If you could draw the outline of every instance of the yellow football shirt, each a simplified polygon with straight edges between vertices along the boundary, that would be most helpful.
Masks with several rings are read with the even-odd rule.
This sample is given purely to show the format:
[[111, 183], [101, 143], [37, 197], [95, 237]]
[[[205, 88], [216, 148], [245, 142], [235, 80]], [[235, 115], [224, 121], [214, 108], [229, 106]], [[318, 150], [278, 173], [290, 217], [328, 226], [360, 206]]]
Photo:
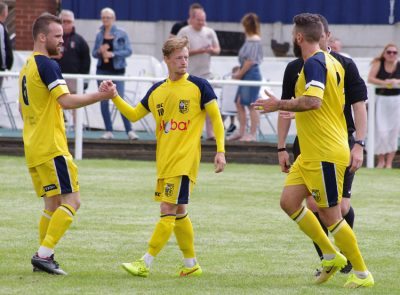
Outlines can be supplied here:
[[19, 81], [19, 101], [21, 108], [24, 123], [23, 130], [23, 136], [25, 155], [28, 167], [34, 167], [60, 155], [70, 155], [67, 144], [63, 114], [62, 109], [57, 100], [60, 96], [69, 92], [68, 88], [62, 76], [59, 65], [53, 60], [42, 54], [35, 52], [28, 59], [20, 72]]
[[145, 109], [153, 114], [156, 122], [156, 131], [157, 147], [156, 151], [157, 165], [157, 178], [168, 178], [186, 174], [194, 183], [196, 181], [201, 155], [201, 137], [206, 115], [205, 106], [217, 98], [210, 84], [204, 79], [186, 74], [180, 80], [174, 81], [167, 79], [153, 85], [141, 102]]
[[317, 51], [314, 55], [307, 59], [301, 71], [296, 84], [295, 93], [296, 97], [305, 96], [313, 96], [322, 99], [322, 105], [319, 109], [303, 112], [297, 112], [295, 116], [301, 153], [304, 161], [325, 161], [347, 166], [349, 162], [350, 153], [348, 143], [346, 123], [343, 111], [345, 102], [344, 91], [344, 70], [339, 62], [326, 52], [321, 51]]

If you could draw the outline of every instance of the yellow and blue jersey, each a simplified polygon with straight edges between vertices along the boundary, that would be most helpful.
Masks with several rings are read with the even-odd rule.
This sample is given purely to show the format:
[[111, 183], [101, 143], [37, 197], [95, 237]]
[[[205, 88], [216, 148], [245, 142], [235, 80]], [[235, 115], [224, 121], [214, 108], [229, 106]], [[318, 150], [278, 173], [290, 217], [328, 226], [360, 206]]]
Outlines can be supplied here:
[[319, 97], [322, 101], [322, 106], [318, 109], [305, 112], [298, 112], [295, 114], [301, 153], [304, 161], [325, 161], [347, 166], [349, 163], [349, 152], [346, 123], [343, 111], [345, 103], [344, 90], [344, 70], [341, 64], [329, 54], [318, 50], [315, 54], [306, 60], [298, 78], [296, 85], [295, 93], [296, 97], [305, 96]]
[[204, 79], [186, 74], [181, 79], [174, 81], [167, 79], [156, 84], [151, 87], [141, 102], [145, 109], [153, 114], [156, 122], [156, 130], [157, 148], [156, 152], [157, 164], [157, 178], [168, 178], [186, 174], [195, 183], [201, 156], [201, 137], [206, 115], [205, 106], [217, 98], [210, 84]]
[[62, 95], [69, 93], [66, 83], [62, 76], [60, 68], [57, 62], [40, 53], [34, 52], [28, 59], [20, 72], [19, 81], [19, 101], [24, 122], [23, 135], [25, 155], [28, 167], [34, 167], [60, 155], [70, 155], [68, 149], [65, 131], [64, 119], [62, 109], [57, 100]]

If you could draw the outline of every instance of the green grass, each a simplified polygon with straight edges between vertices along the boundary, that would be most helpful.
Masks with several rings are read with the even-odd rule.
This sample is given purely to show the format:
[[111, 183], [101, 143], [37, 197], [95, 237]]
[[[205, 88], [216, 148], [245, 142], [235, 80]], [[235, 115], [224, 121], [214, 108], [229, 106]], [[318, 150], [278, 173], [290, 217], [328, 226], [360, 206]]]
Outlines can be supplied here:
[[13, 157], [0, 157], [0, 238], [0, 294], [233, 294], [399, 294], [399, 251], [400, 247], [399, 234], [400, 183], [399, 170], [373, 170], [363, 169], [358, 172], [353, 189], [353, 204], [356, 214], [355, 230], [365, 259], [375, 278], [376, 286], [371, 289], [348, 291], [342, 288], [347, 276], [338, 273], [330, 282], [320, 286], [312, 285], [313, 270], [318, 266], [318, 259], [311, 243], [279, 208], [279, 197], [284, 179], [277, 166], [229, 164], [223, 174], [215, 175], [211, 164], [202, 164], [197, 185], [194, 190], [189, 210], [195, 229], [197, 255], [204, 272], [203, 277], [182, 279], [174, 277], [180, 262], [180, 253], [173, 237], [157, 258], [148, 279], [131, 277], [120, 268], [120, 263], [139, 258], [146, 250], [147, 242], [158, 218], [158, 204], [151, 200], [155, 183], [155, 162], [147, 162], [104, 160], [86, 160], [78, 162], [81, 188], [82, 206], [71, 228], [56, 249], [57, 259], [69, 275], [64, 277], [31, 272], [30, 258], [37, 248], [37, 224], [43, 202], [35, 197], [30, 178], [23, 158]]

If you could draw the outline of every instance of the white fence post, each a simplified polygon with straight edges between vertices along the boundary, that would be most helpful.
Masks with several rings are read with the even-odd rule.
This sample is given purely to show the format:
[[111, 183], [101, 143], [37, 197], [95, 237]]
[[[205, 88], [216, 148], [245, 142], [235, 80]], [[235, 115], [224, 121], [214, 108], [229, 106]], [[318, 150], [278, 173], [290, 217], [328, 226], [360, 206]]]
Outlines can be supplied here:
[[[77, 160], [81, 160], [82, 158], [83, 135], [83, 110], [82, 108], [78, 108], [77, 110], [76, 108], [75, 137], [75, 159]], [[77, 78], [76, 77], [77, 83], [77, 94], [83, 94], [84, 88], [84, 79], [81, 77]]]
[[373, 85], [368, 85], [369, 91], [368, 90], [369, 95], [368, 102], [368, 122], [367, 143], [367, 168], [374, 168], [374, 144], [375, 138], [374, 140], [375, 130], [375, 86]]

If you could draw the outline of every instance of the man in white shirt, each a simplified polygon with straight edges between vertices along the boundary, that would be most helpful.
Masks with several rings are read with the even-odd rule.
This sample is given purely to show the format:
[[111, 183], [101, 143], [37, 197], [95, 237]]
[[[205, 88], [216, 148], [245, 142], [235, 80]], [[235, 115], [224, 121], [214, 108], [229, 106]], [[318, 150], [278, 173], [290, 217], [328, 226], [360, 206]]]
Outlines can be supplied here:
[[[188, 73], [205, 79], [212, 79], [212, 74], [210, 69], [211, 59], [211, 55], [218, 55], [221, 51], [218, 39], [216, 33], [213, 29], [206, 26], [206, 14], [204, 10], [200, 9], [196, 9], [194, 12], [193, 18], [190, 24], [179, 31], [178, 37], [182, 37], [186, 36], [188, 38], [190, 46], [189, 53], [189, 60]], [[212, 140], [215, 138], [210, 120], [207, 115], [206, 122], [206, 131], [208, 140]]]

